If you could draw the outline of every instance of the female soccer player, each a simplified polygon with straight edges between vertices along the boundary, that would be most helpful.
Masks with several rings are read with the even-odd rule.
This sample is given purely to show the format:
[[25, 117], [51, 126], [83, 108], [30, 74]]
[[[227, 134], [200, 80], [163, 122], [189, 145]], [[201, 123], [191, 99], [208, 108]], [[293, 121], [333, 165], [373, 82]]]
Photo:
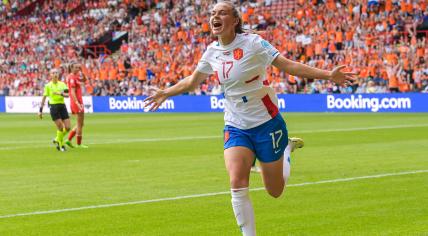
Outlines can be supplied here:
[[73, 128], [68, 137], [66, 143], [69, 147], [74, 148], [71, 142], [75, 135], [77, 134], [77, 147], [82, 148], [88, 148], [88, 146], [82, 144], [82, 140], [84, 120], [84, 106], [82, 94], [82, 90], [81, 86], [85, 83], [86, 79], [83, 72], [81, 76], [80, 74], [82, 70], [80, 64], [76, 63], [71, 63], [71, 73], [67, 77], [67, 81], [68, 87], [70, 91], [70, 105], [72, 113], [77, 115], [77, 125]]
[[241, 27], [242, 23], [239, 12], [231, 2], [224, 1], [216, 4], [211, 11], [210, 24], [212, 34], [217, 36], [218, 40], [209, 45], [199, 62], [193, 74], [171, 87], [164, 90], [158, 90], [151, 96], [146, 99], [146, 105], [151, 111], [155, 110], [169, 97], [193, 90], [211, 74], [216, 74], [224, 90], [225, 104], [224, 155], [225, 163], [230, 179], [233, 210], [239, 227], [244, 235], [255, 235], [254, 213], [249, 196], [249, 180], [250, 170], [255, 157], [259, 160], [264, 184], [267, 191], [274, 199], [281, 195], [287, 182], [290, 171], [289, 157], [293, 145], [288, 145], [288, 135], [285, 122], [279, 113], [277, 103], [277, 98], [272, 89], [264, 84], [267, 65], [272, 65], [294, 76], [332, 81], [338, 84], [345, 84], [351, 82], [355, 73], [341, 72], [344, 66], [340, 66], [331, 71], [322, 70], [292, 61], [284, 57], [273, 46], [256, 34], [244, 33]]
[[41, 103], [38, 115], [41, 120], [43, 117], [43, 108], [47, 97], [49, 97], [49, 103], [51, 117], [55, 124], [57, 128], [57, 132], [56, 137], [53, 141], [59, 151], [65, 151], [65, 148], [63, 144], [63, 139], [66, 134], [70, 131], [70, 121], [67, 109], [64, 102], [64, 97], [68, 95], [68, 91], [67, 87], [65, 83], [59, 80], [60, 71], [56, 69], [50, 71], [51, 81], [45, 85], [43, 97]]

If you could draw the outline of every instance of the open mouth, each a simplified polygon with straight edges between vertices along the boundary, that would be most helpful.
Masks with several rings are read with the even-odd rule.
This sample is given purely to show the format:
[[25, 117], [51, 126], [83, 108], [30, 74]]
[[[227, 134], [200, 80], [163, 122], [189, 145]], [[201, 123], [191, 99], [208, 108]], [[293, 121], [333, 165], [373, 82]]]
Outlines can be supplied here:
[[221, 28], [222, 27], [222, 23], [220, 22], [215, 21], [215, 22], [212, 23], [213, 29], [217, 30]]

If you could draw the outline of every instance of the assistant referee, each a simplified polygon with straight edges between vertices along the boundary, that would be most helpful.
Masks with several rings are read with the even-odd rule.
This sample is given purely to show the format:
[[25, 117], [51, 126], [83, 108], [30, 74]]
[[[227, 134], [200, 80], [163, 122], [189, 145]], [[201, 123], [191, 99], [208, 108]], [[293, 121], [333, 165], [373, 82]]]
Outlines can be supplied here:
[[63, 82], [59, 80], [60, 76], [60, 72], [57, 68], [50, 71], [51, 80], [44, 88], [44, 92], [39, 111], [38, 115], [42, 120], [43, 114], [43, 109], [47, 96], [49, 99], [48, 105], [50, 109], [50, 114], [57, 128], [56, 137], [53, 141], [58, 151], [66, 151], [63, 140], [66, 135], [70, 130], [70, 121], [68, 112], [64, 101], [64, 97], [68, 96], [68, 90], [67, 85]]

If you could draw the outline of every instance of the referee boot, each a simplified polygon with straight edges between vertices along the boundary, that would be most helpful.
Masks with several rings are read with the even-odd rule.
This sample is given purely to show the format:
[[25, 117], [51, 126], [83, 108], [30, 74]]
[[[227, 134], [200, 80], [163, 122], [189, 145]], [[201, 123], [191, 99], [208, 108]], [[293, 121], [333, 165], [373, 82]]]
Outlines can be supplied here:
[[60, 151], [61, 148], [60, 147], [59, 143], [56, 139], [56, 138], [52, 140], [52, 142], [55, 146], [58, 151]]

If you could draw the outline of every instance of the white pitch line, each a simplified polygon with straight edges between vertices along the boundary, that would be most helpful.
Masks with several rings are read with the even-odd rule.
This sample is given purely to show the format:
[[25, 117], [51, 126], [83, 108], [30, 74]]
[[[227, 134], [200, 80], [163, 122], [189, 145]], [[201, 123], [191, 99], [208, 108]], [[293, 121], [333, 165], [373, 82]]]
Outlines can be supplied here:
[[382, 126], [365, 127], [347, 128], [330, 129], [314, 130], [307, 130], [292, 132], [293, 134], [296, 133], [300, 134], [307, 133], [314, 133], [333, 132], [343, 132], [362, 131], [368, 130], [387, 129], [407, 128], [409, 128], [428, 127], [428, 124], [407, 125], [406, 125], [407, 124], [402, 125], [398, 125]]
[[[218, 192], [198, 194], [189, 195], [155, 199], [135, 201], [118, 203], [107, 204], [87, 206], [80, 207], [74, 208], [69, 208], [53, 210], [40, 211], [24, 213], [20, 213], [0, 216], [0, 219], [20, 217], [25, 216], [42, 215], [58, 213], [67, 212], [86, 210], [92, 209], [107, 208], [121, 206], [133, 205], [137, 205], [158, 202], [197, 198], [207, 197], [221, 195], [226, 195], [231, 193], [228, 191], [224, 191], [222, 192]], [[390, 173], [378, 174], [379, 175], [362, 176], [346, 178], [326, 180], [317, 181], [313, 182], [307, 182], [287, 185], [287, 188], [292, 187], [298, 187], [310, 185], [314, 185], [330, 183], [347, 182], [358, 180], [367, 179], [371, 179], [395, 176], [407, 175], [423, 173], [428, 173], [428, 170], [413, 170], [415, 171], [410, 171]], [[250, 189], [250, 191], [260, 191], [266, 189], [263, 187]]]
[[[86, 144], [91, 145], [99, 145], [110, 144], [131, 143], [150, 142], [171, 141], [179, 141], [194, 140], [213, 139], [217, 139], [222, 137], [220, 136], [186, 136], [184, 137], [180, 137], [158, 138], [147, 138], [125, 139], [115, 139], [97, 142], [89, 142]], [[26, 146], [4, 147], [0, 147], [0, 151], [9, 150], [27, 149], [30, 148], [43, 148], [54, 147], [51, 145], [30, 145]], [[45, 141], [41, 142], [34, 142], [31, 144], [41, 143], [45, 144], [47, 142]], [[1, 141], [0, 144], [2, 144]]]
[[[165, 141], [180, 141], [191, 140], [214, 139], [218, 139], [222, 136], [188, 136], [186, 137], [178, 137], [156, 138], [146, 138], [124, 139], [115, 139], [97, 142], [90, 142], [87, 144], [94, 145], [116, 144], [123, 143], [158, 142]], [[310, 130], [292, 131], [293, 134], [322, 133], [327, 132], [342, 132], [363, 131], [367, 130], [388, 129], [407, 128], [428, 127], [428, 124], [421, 124], [417, 125], [400, 125], [382, 126], [366, 127], [348, 128], [330, 129]], [[0, 147], [0, 151], [17, 150], [21, 149], [36, 148], [48, 148], [48, 145], [28, 145], [24, 146]], [[47, 141], [28, 141], [27, 144], [45, 144]], [[8, 141], [6, 142], [0, 142], [0, 144], [9, 144], [12, 142]], [[26, 143], [21, 141], [20, 143]]]

